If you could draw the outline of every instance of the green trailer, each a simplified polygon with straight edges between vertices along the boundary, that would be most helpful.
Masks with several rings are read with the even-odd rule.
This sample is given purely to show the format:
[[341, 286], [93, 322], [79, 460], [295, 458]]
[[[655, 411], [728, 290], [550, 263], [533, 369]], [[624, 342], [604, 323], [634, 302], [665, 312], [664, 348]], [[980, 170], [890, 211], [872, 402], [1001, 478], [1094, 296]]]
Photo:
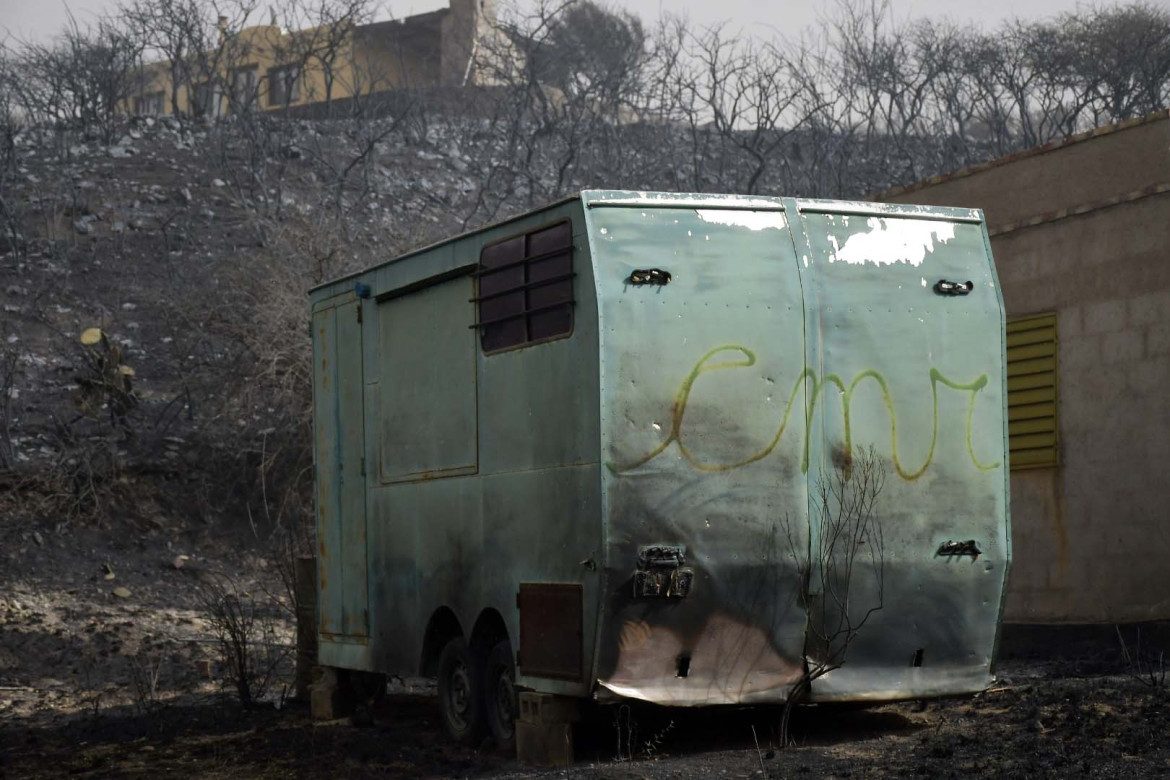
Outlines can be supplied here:
[[[784, 702], [796, 689], [809, 701], [883, 701], [973, 693], [991, 684], [1010, 555], [1004, 309], [982, 214], [979, 210], [765, 197], [588, 191], [544, 208], [427, 247], [311, 291], [314, 373], [319, 663], [340, 669], [438, 677], [443, 721], [457, 738], [474, 741], [488, 729], [505, 745], [513, 738], [514, 689], [601, 700], [626, 698], [680, 706]], [[861, 534], [851, 537], [857, 562], [845, 592], [828, 577], [825, 486], [849, 471], [858, 452], [870, 452], [888, 477]], [[835, 610], [854, 626], [844, 664], [826, 664], [825, 616]], [[827, 671], [802, 689], [811, 669]]]

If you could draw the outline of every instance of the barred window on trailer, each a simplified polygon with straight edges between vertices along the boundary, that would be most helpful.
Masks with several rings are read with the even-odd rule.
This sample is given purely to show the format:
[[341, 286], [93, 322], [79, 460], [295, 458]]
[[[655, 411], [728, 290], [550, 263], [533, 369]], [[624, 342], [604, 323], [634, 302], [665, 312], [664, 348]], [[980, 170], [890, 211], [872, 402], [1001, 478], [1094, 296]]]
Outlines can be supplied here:
[[1056, 313], [1010, 319], [1007, 325], [1007, 374], [1010, 464], [1012, 469], [1050, 467], [1058, 465], [1057, 326]]
[[573, 280], [571, 222], [565, 221], [484, 247], [477, 272], [478, 282], [478, 321], [482, 350], [489, 353], [567, 335], [572, 332]]

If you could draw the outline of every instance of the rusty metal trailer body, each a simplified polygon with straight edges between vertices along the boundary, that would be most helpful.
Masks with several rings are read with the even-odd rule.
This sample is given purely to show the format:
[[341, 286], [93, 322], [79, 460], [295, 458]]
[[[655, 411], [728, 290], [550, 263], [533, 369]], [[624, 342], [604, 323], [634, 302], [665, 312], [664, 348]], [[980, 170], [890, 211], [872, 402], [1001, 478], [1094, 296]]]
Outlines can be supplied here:
[[810, 700], [891, 700], [975, 692], [990, 684], [1010, 553], [1003, 306], [981, 211], [776, 198], [593, 191], [432, 246], [312, 290], [318, 533], [320, 662], [335, 667], [400, 674], [434, 673], [443, 646], [460, 635], [477, 653], [505, 638], [518, 653], [517, 683], [537, 691], [583, 697], [629, 697], [676, 705], [783, 702], [804, 672], [808, 647], [807, 568], [794, 551], [818, 547], [818, 489], [844, 454], [872, 444], [890, 473], [877, 507], [885, 540], [884, 567], [858, 573], [851, 601], [861, 609], [881, 595], [882, 606], [856, 636], [844, 665], [813, 682]]

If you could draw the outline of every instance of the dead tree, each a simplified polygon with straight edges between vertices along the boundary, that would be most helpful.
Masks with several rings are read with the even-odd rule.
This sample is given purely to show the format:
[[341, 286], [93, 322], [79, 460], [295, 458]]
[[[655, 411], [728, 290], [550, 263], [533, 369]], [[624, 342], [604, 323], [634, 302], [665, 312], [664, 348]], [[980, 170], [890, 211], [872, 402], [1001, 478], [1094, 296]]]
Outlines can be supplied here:
[[22, 115], [16, 81], [19, 77], [17, 71], [17, 64], [0, 41], [0, 200], [6, 188], [6, 176], [17, 173], [16, 139], [23, 129], [27, 118]]
[[251, 24], [258, 4], [257, 0], [228, 0], [211, 4], [217, 16], [214, 24], [209, 18], [202, 18], [191, 29], [191, 57], [187, 67], [189, 103], [194, 114], [218, 118], [223, 112], [241, 113], [249, 108], [254, 98], [250, 91], [242, 91], [236, 81], [237, 67], [248, 61], [252, 53], [250, 43], [238, 34]]
[[119, 6], [120, 15], [142, 40], [148, 55], [160, 57], [166, 61], [169, 78], [168, 99], [173, 117], [181, 117], [179, 98], [180, 90], [185, 87], [189, 89], [199, 46], [207, 44], [208, 36], [202, 33], [208, 26], [210, 7], [200, 0], [131, 0]]
[[[610, 172], [632, 164], [645, 149], [630, 155], [622, 144], [626, 129], [641, 116], [647, 38], [637, 17], [578, 0], [540, 1], [530, 13], [512, 12], [495, 21], [477, 43], [471, 68], [480, 83], [489, 85], [475, 105], [476, 116], [467, 118], [457, 142], [461, 156], [471, 161], [466, 174], [477, 184], [464, 218], [464, 226], [494, 219], [503, 211], [534, 206], [588, 184], [617, 183]], [[481, 153], [484, 141], [492, 146], [492, 154]]]
[[1126, 674], [1133, 679], [1155, 692], [1164, 693], [1167, 689], [1166, 683], [1167, 673], [1165, 651], [1156, 647], [1142, 646], [1141, 625], [1135, 627], [1135, 642], [1132, 648], [1127, 644], [1120, 625], [1114, 625], [1118, 637]]
[[18, 352], [6, 345], [0, 352], [0, 473], [15, 469], [17, 460], [15, 443], [12, 438], [12, 398], [17, 378]]
[[372, 0], [305, 0], [300, 16], [305, 20], [307, 28], [313, 31], [308, 45], [303, 47], [307, 56], [305, 65], [320, 69], [325, 93], [326, 117], [332, 117], [334, 89], [347, 61], [354, 54], [354, 34], [357, 27], [370, 21], [374, 18], [375, 7]]
[[8, 87], [18, 96], [21, 112], [31, 123], [78, 128], [95, 134], [107, 145], [114, 140], [120, 115], [127, 100], [136, 93], [142, 76], [140, 66], [144, 45], [131, 28], [106, 18], [82, 27], [72, 16], [56, 39], [47, 43], [26, 42], [20, 45], [15, 64], [17, 69]]
[[786, 699], [780, 725], [780, 741], [783, 746], [789, 745], [789, 727], [793, 707], [807, 699], [814, 681], [846, 664], [849, 650], [872, 616], [883, 608], [885, 551], [881, 515], [875, 511], [878, 499], [884, 488], [887, 474], [885, 463], [871, 446], [846, 455], [833, 471], [819, 479], [807, 548], [796, 541], [799, 536], [790, 518], [786, 517], [785, 526], [791, 555], [797, 562], [801, 580], [797, 599], [806, 616], [807, 636], [803, 673]]
[[1091, 116], [1095, 125], [1141, 115], [1165, 107], [1170, 95], [1170, 13], [1164, 8], [1143, 1], [1122, 6], [1087, 8], [1057, 16], [1053, 24], [1061, 39], [1067, 65], [1065, 74], [1070, 91], [1084, 95], [1084, 110]]
[[289, 659], [293, 648], [283, 642], [277, 634], [278, 623], [272, 613], [278, 613], [279, 606], [258, 601], [237, 582], [227, 576], [212, 574], [202, 580], [196, 591], [196, 596], [203, 618], [215, 637], [226, 682], [233, 687], [241, 705], [247, 708], [256, 706], [272, 689]]

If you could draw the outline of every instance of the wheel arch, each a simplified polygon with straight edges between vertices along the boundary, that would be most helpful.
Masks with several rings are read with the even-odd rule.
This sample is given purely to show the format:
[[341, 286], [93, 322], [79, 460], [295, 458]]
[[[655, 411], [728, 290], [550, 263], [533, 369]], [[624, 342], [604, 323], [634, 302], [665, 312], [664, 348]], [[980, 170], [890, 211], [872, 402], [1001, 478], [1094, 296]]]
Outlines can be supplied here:
[[501, 613], [494, 608], [488, 607], [481, 611], [473, 627], [469, 644], [474, 652], [477, 652], [480, 658], [485, 658], [496, 644], [505, 640], [512, 641]]
[[437, 677], [439, 659], [446, 644], [453, 639], [465, 636], [462, 628], [453, 610], [446, 606], [441, 606], [434, 611], [429, 619], [424, 636], [419, 666], [420, 674], [425, 677]]

